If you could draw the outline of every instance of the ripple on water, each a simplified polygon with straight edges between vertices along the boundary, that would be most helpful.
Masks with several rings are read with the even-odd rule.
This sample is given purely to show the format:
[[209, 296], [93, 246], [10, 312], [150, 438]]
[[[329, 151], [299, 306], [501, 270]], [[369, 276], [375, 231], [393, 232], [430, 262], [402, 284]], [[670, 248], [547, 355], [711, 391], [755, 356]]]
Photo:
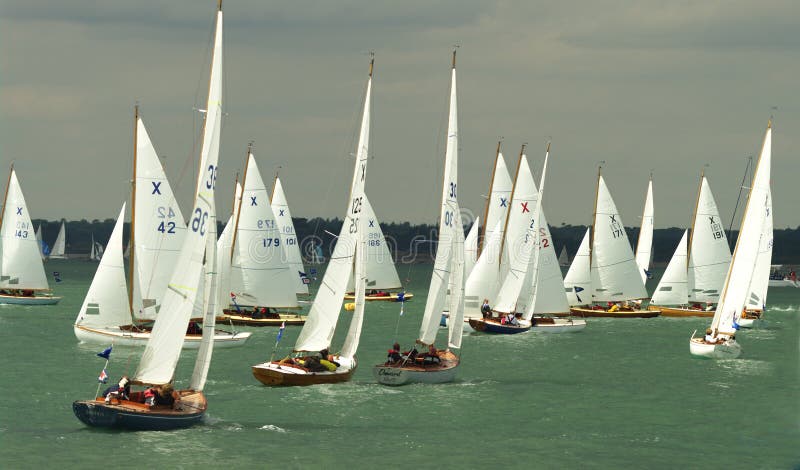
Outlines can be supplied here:
[[287, 433], [287, 430], [278, 426], [274, 425], [264, 425], [259, 428], [261, 430], [271, 431], [281, 433]]

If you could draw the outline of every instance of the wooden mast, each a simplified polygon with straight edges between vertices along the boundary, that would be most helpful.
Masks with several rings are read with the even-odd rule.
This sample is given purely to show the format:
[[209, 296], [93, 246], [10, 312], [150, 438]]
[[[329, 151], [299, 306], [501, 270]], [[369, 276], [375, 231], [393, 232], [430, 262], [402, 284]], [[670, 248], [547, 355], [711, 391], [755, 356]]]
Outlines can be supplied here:
[[479, 230], [477, 256], [480, 257], [482, 250], [488, 227], [487, 222], [488, 213], [491, 201], [491, 197], [497, 164], [499, 158], [502, 139], [498, 141], [496, 149], [496, 156], [492, 170], [492, 175], [490, 181], [489, 192], [486, 203], [483, 224], [483, 228], [482, 235]]
[[129, 267], [130, 288], [128, 292], [128, 301], [132, 319], [135, 323], [135, 317], [133, 305], [133, 294], [135, 283], [135, 271], [134, 267], [135, 245], [135, 227], [136, 189], [137, 167], [138, 139], [139, 106], [137, 102], [134, 108], [133, 154], [133, 166], [131, 186], [131, 215], [129, 245], [130, 246]]
[[[691, 250], [693, 239], [695, 231], [695, 226], [697, 218], [697, 214], [699, 205], [699, 200], [702, 190], [702, 184], [705, 177], [704, 173], [705, 169], [704, 167], [701, 171], [700, 180], [699, 184], [696, 198], [696, 202], [691, 226], [691, 231], [689, 237], [689, 244], [687, 248], [687, 254], [686, 269], [688, 273]], [[688, 302], [688, 297], [691, 293], [687, 289], [687, 300]]]
[[[519, 156], [513, 184], [511, 193], [509, 197], [509, 207], [506, 211], [506, 215], [505, 222], [503, 228], [503, 233], [505, 234], [511, 213], [511, 204], [514, 199], [514, 195], [518, 177], [521, 163], [525, 150], [527, 144], [522, 144]], [[502, 255], [506, 237], [503, 234], [501, 241], [500, 250], [498, 256], [498, 269], [499, 271], [502, 260]], [[549, 143], [548, 145], [548, 151], [549, 149]]]
[[[249, 158], [251, 154], [253, 142], [251, 141], [248, 145], [246, 155], [242, 183], [242, 191], [239, 200], [238, 207], [236, 211], [236, 220], [233, 229], [230, 258], [232, 263], [236, 243], [239, 221], [244, 194], [249, 163]], [[234, 206], [236, 203], [236, 197], [234, 191]]]
[[[597, 205], [599, 193], [599, 185], [601, 176], [602, 162], [598, 167], [596, 195], [594, 205], [593, 216], [593, 220], [590, 235], [589, 258], [590, 278], [591, 280], [591, 271], [593, 252], [593, 246], [594, 238], [596, 230], [595, 229], [597, 214]], [[590, 300], [589, 305], [593, 304], [593, 293], [594, 292], [590, 292]], [[592, 286], [592, 291], [595, 289]]]

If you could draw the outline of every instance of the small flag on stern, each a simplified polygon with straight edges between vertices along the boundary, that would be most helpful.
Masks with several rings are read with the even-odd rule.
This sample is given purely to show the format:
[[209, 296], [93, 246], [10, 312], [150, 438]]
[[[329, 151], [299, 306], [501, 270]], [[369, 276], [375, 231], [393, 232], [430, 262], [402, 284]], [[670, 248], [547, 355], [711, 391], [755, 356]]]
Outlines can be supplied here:
[[301, 279], [303, 284], [310, 284], [311, 281], [305, 272], [298, 271], [298, 273]]
[[103, 383], [107, 383], [108, 377], [108, 375], [105, 369], [103, 369], [100, 374], [98, 378], [98, 382]]
[[277, 334], [276, 341], [276, 343], [280, 341], [282, 337], [283, 333], [285, 329], [285, 320], [281, 325]]
[[97, 356], [105, 359], [108, 360], [110, 359], [110, 355], [112, 351], [113, 346], [110, 346], [104, 350], [100, 353], [95, 354], [97, 355]]

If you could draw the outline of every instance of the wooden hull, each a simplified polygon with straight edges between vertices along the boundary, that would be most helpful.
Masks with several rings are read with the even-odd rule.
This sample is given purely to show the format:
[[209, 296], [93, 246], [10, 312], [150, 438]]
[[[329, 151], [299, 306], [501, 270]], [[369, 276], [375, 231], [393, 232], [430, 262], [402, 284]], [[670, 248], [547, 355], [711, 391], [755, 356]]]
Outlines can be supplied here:
[[469, 320], [469, 325], [476, 331], [489, 334], [515, 334], [525, 332], [531, 330], [531, 324], [528, 322], [520, 321], [519, 325], [503, 324], [497, 321], [473, 318]]
[[[125, 346], [145, 346], [150, 337], [150, 331], [131, 331], [116, 327], [100, 328], [93, 328], [74, 324], [74, 334], [80, 342], [106, 345], [111, 344]], [[214, 336], [214, 348], [227, 348], [243, 346], [252, 333], [248, 332], [237, 332], [233, 333], [219, 332]], [[198, 349], [203, 335], [186, 334], [184, 340], [182, 349]]]
[[541, 333], [553, 334], [564, 333], [572, 333], [582, 331], [586, 326], [586, 321], [582, 319], [564, 318], [538, 317], [534, 317], [531, 331]]
[[279, 314], [279, 318], [267, 318], [255, 319], [249, 316], [240, 315], [233, 311], [226, 310], [224, 315], [217, 317], [216, 322], [220, 324], [230, 324], [248, 326], [275, 326], [279, 327], [285, 322], [285, 326], [300, 325], [304, 325], [307, 317], [296, 314], [291, 314], [283, 313]]
[[693, 356], [698, 357], [714, 359], [735, 359], [741, 354], [741, 348], [734, 338], [721, 343], [712, 344], [706, 343], [702, 337], [696, 338], [692, 337], [690, 341], [690, 352]]
[[132, 430], [169, 430], [189, 427], [201, 423], [208, 405], [202, 392], [185, 390], [178, 392], [181, 397], [177, 408], [157, 406], [150, 407], [142, 403], [120, 400], [107, 404], [102, 397], [92, 400], [74, 401], [73, 406], [73, 412], [78, 419], [88, 426]]
[[460, 365], [460, 358], [449, 351], [439, 351], [439, 356], [442, 361], [440, 365], [432, 366], [426, 366], [403, 364], [384, 364], [373, 366], [373, 373], [378, 383], [391, 386], [398, 386], [413, 383], [420, 383], [431, 384], [452, 382], [455, 378], [458, 366]]
[[690, 308], [672, 307], [652, 305], [648, 305], [648, 310], [660, 311], [660, 316], [671, 317], [713, 317], [715, 312], [713, 310], [709, 311], [692, 309]]
[[53, 305], [58, 303], [62, 297], [54, 296], [16, 296], [0, 294], [0, 304], [23, 305]]
[[[619, 318], [650, 318], [658, 316], [660, 314], [660, 310], [619, 310], [611, 312], [606, 310], [596, 310], [588, 308], [572, 307], [570, 309], [572, 315], [583, 317], [596, 317]], [[566, 316], [569, 314], [556, 314], [556, 316]]]
[[[388, 293], [388, 295], [365, 295], [365, 301], [379, 301], [398, 302], [398, 293]], [[349, 301], [354, 301], [355, 297], [354, 293], [347, 293], [344, 298], [344, 300]], [[404, 300], [406, 301], [410, 300], [414, 297], [414, 293], [408, 293], [408, 292], [404, 294]]]
[[346, 382], [350, 380], [357, 366], [357, 361], [354, 357], [350, 363], [342, 358], [336, 357], [337, 361], [342, 365], [334, 371], [316, 372], [311, 372], [301, 367], [292, 365], [282, 364], [278, 361], [266, 362], [252, 366], [252, 372], [255, 378], [265, 385], [270, 386], [303, 386], [332, 383]]

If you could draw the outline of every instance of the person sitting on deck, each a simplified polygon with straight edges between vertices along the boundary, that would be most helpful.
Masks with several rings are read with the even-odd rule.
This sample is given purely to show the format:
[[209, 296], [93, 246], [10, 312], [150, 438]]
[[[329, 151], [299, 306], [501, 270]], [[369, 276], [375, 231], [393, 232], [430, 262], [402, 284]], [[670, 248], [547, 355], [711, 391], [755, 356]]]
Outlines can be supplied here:
[[304, 367], [311, 372], [323, 372], [328, 371], [328, 368], [321, 364], [320, 359], [315, 356], [309, 356], [305, 358], [303, 366]]
[[481, 312], [483, 316], [483, 318], [490, 318], [492, 314], [491, 312], [492, 312], [491, 308], [489, 304], [488, 298], [484, 298], [482, 306], [481, 304]]
[[703, 309], [702, 305], [698, 302], [696, 302], [692, 304], [690, 308], [694, 310], [703, 310]]
[[392, 347], [392, 348], [388, 350], [387, 359], [386, 363], [391, 364], [400, 362], [403, 359], [400, 353], [400, 347], [399, 343], [395, 342]]
[[506, 323], [515, 326], [519, 325], [519, 323], [514, 313], [508, 313], [506, 319]]
[[415, 361], [419, 353], [415, 346], [414, 348], [413, 346], [412, 350], [408, 351], [402, 353], [402, 359], [413, 362]]
[[704, 342], [705, 341], [707, 343], [714, 344], [717, 342], [717, 338], [713, 335], [713, 332], [711, 328], [707, 328], [705, 332]]
[[194, 335], [201, 335], [202, 333], [202, 329], [198, 322], [193, 321], [189, 323], [187, 330], [187, 334]]
[[278, 319], [280, 319], [280, 315], [275, 311], [274, 311], [269, 307], [265, 307], [267, 308], [262, 308], [261, 311], [263, 318]]
[[423, 365], [435, 365], [440, 363], [441, 361], [440, 357], [439, 357], [437, 348], [432, 344], [428, 348], [428, 352], [424, 354], [423, 359]]
[[260, 319], [264, 318], [262, 313], [263, 311], [263, 309], [259, 309], [258, 307], [255, 307], [252, 313], [251, 317], [254, 319]]
[[105, 397], [105, 402], [110, 403], [113, 398], [120, 399], [129, 399], [130, 391], [130, 383], [127, 375], [123, 375], [118, 384], [109, 387], [103, 391], [102, 396]]
[[[619, 310], [620, 310], [620, 304], [618, 303], [614, 303], [614, 304], [609, 306], [608, 311], [609, 312], [615, 312]], [[611, 302], [608, 303], [611, 304]]]
[[335, 361], [335, 357], [331, 354], [327, 348], [320, 351], [320, 363], [329, 370], [332, 371], [339, 367], [341, 364]]

